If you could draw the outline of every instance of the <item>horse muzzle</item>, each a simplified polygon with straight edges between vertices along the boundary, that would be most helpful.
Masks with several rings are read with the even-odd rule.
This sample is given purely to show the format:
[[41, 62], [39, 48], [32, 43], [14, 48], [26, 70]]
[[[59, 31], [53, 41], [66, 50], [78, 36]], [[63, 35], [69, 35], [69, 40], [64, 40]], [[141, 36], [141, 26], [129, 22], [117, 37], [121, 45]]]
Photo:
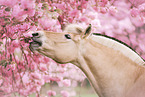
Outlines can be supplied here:
[[38, 33], [33, 33], [32, 36], [33, 34], [32, 40], [33, 41], [28, 44], [30, 44], [29, 47], [31, 51], [37, 50], [41, 45], [42, 47], [42, 40], [41, 42], [40, 37]]

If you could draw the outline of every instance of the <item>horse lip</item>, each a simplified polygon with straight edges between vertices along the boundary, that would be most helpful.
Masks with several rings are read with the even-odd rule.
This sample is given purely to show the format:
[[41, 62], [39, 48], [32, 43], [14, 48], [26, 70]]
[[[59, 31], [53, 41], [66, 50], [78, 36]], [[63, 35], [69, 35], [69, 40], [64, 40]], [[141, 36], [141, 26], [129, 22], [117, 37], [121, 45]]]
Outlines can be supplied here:
[[41, 41], [37, 38], [36, 37], [32, 37], [33, 42], [31, 43], [35, 44], [39, 44], [37, 45], [42, 46], [42, 41]]
[[42, 46], [42, 42], [34, 41], [29, 43], [31, 45], [38, 44], [38, 46]]
[[38, 46], [39, 48], [42, 44], [42, 42], [38, 42], [35, 41], [31, 42], [29, 44], [29, 48], [33, 53], [33, 51], [38, 49]]
[[36, 37], [32, 37], [32, 42], [29, 43], [29, 48], [32, 52], [38, 48], [38, 47], [42, 46], [42, 41], [40, 41], [40, 39]]

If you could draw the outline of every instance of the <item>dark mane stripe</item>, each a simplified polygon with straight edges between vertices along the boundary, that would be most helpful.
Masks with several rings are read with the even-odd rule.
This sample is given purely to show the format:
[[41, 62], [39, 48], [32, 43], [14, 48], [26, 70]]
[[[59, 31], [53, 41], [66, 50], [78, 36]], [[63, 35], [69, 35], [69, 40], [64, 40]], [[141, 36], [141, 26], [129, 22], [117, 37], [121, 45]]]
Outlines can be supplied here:
[[[117, 39], [113, 37], [108, 36], [103, 34], [97, 33], [91, 33], [94, 35], [105, 37], [111, 39], [120, 43], [131, 49], [133, 51], [138, 55], [140, 56], [134, 49], [127, 44], [123, 42], [122, 41]], [[141, 57], [144, 62], [145, 60]]]

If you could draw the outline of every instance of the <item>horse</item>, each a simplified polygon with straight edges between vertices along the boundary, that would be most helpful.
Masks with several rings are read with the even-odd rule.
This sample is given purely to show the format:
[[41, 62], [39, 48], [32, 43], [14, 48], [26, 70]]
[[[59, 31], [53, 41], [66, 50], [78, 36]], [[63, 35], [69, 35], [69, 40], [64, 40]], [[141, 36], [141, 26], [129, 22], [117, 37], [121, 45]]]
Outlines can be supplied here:
[[145, 97], [145, 72], [144, 61], [134, 50], [124, 43], [112, 37], [111, 37], [104, 35], [95, 33], [91, 33], [91, 24], [86, 28], [85, 29], [80, 26], [76, 24], [71, 24], [67, 26], [66, 27], [63, 32], [59, 32], [43, 31], [44, 30], [34, 32], [32, 33], [33, 37], [32, 40], [34, 41], [30, 43], [30, 48], [32, 51], [36, 51], [54, 60], [58, 63], [63, 64], [67, 63], [71, 63], [75, 65], [81, 69], [85, 74], [89, 80], [89, 81], [99, 97]]

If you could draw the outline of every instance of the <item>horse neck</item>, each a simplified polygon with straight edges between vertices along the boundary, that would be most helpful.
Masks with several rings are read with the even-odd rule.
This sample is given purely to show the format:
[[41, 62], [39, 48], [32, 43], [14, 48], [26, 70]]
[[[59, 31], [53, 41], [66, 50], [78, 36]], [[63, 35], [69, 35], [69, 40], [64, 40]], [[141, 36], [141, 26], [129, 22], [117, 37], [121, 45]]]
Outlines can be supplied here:
[[[135, 80], [139, 75], [140, 65], [139, 65], [135, 62], [134, 62], [126, 56], [118, 51], [113, 49], [91, 40], [85, 40], [87, 41], [83, 42], [82, 46], [81, 46], [83, 50], [80, 55], [78, 59], [78, 63], [83, 72], [84, 72], [92, 84], [92, 86], [93, 86], [100, 97], [120, 97], [117, 95], [123, 95], [133, 84]], [[112, 92], [113, 91], [115, 92]]]

